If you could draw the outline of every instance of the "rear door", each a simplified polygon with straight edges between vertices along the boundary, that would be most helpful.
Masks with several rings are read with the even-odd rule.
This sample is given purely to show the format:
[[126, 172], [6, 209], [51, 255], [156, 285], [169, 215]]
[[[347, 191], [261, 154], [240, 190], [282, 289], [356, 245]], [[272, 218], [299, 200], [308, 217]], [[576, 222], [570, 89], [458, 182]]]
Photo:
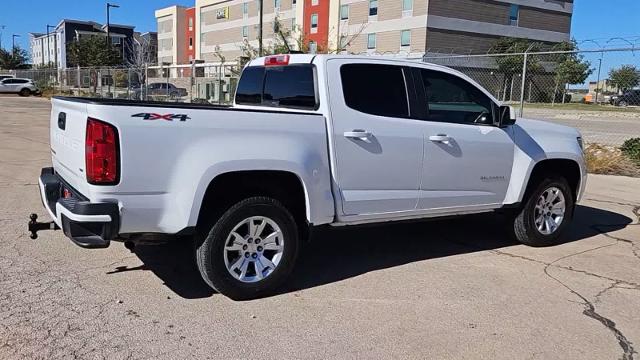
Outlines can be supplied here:
[[334, 170], [342, 203], [343, 215], [358, 215], [396, 213], [401, 216], [415, 211], [418, 197], [423, 151], [423, 134], [421, 121], [410, 120], [408, 96], [405, 79], [405, 67], [388, 62], [362, 60], [330, 59], [327, 63], [331, 117], [331, 126], [334, 163]]

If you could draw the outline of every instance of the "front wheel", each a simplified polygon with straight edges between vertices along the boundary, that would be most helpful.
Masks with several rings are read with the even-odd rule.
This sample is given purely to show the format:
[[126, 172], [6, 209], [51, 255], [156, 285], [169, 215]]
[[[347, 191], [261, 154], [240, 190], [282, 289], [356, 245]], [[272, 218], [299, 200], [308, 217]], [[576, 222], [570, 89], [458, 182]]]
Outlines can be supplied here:
[[31, 91], [29, 89], [25, 88], [23, 89], [21, 89], [19, 93], [20, 96], [26, 97], [30, 95], [31, 95]]
[[271, 292], [284, 282], [292, 272], [298, 253], [298, 233], [296, 224], [292, 216], [286, 208], [276, 200], [268, 197], [253, 197], [241, 201], [230, 208], [216, 221], [204, 239], [196, 244], [196, 257], [199, 270], [206, 283], [220, 293], [236, 300], [250, 299], [262, 296]]
[[574, 205], [574, 197], [566, 179], [558, 177], [551, 177], [542, 180], [528, 198], [513, 220], [513, 231], [517, 239], [522, 243], [531, 246], [546, 246], [555, 244], [563, 233], [573, 215]]

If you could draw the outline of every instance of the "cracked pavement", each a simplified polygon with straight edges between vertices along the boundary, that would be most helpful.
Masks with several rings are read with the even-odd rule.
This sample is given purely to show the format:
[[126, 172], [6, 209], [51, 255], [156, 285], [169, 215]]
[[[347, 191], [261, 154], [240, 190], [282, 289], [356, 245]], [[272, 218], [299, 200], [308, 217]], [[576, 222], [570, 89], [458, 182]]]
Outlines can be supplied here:
[[25, 227], [32, 211], [46, 219], [36, 188], [40, 167], [50, 166], [48, 143], [48, 100], [35, 98], [0, 97], [0, 105], [5, 115], [0, 122], [0, 261], [0, 359], [33, 359], [286, 358], [346, 358], [591, 359], [640, 359], [640, 179], [590, 175], [586, 195], [580, 204], [565, 243], [545, 249], [521, 246], [505, 236], [500, 218], [495, 215], [470, 216], [452, 220], [342, 229], [322, 232], [312, 244], [306, 246], [294, 277], [278, 296], [238, 303], [214, 293], [199, 279], [188, 245], [181, 243], [139, 247], [133, 255], [118, 242], [103, 250], [84, 250], [72, 244], [59, 232], [42, 232], [38, 240], [30, 240]]

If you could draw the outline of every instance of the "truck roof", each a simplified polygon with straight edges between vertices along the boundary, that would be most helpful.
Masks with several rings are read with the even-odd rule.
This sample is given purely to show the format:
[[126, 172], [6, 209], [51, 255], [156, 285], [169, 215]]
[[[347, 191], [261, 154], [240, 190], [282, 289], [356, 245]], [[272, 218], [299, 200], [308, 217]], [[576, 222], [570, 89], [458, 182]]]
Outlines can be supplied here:
[[332, 59], [348, 59], [353, 60], [357, 59], [366, 60], [377, 60], [389, 62], [389, 61], [401, 63], [412, 64], [418, 63], [431, 65], [431, 67], [444, 69], [458, 73], [458, 72], [448, 67], [442, 65], [424, 62], [420, 59], [412, 59], [398, 58], [386, 56], [364, 55], [338, 54], [280, 54], [276, 55], [272, 55], [260, 57], [252, 60], [245, 66], [265, 66], [265, 61], [269, 58], [288, 56], [287, 64], [307, 64]]

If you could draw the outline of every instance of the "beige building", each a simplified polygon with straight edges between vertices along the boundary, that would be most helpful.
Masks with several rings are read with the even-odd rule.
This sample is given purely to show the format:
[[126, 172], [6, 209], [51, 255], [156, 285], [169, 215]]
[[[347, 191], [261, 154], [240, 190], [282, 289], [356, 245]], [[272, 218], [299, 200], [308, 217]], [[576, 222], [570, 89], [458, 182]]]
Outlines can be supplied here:
[[[545, 43], [556, 43], [570, 39], [571, 19], [573, 11], [573, 0], [264, 0], [263, 40], [266, 47], [274, 40], [273, 24], [276, 17], [285, 28], [300, 31], [309, 41], [312, 49], [319, 44], [331, 52], [394, 54], [418, 56], [427, 52], [466, 54], [487, 52], [500, 37], [524, 38]], [[158, 22], [159, 61], [182, 65], [193, 59], [209, 62], [220, 62], [220, 54], [228, 61], [234, 60], [243, 53], [242, 48], [248, 44], [254, 48], [258, 48], [259, 0], [196, 0], [194, 8], [172, 7], [155, 11]]]
[[343, 0], [331, 2], [329, 42], [335, 48], [340, 41], [347, 42], [346, 51], [354, 53], [395, 53], [399, 52], [421, 54], [426, 52], [439, 53], [483, 53], [490, 49], [500, 37], [509, 37], [524, 38], [547, 43], [554, 43], [569, 40], [574, 0], [390, 0]]
[[187, 63], [188, 60], [184, 50], [184, 46], [179, 45], [185, 44], [186, 38], [185, 25], [186, 27], [186, 8], [179, 6], [173, 6], [155, 11], [158, 27], [158, 64], [180, 64]]
[[[197, 58], [209, 62], [219, 61], [216, 51], [220, 53], [227, 59], [234, 59], [242, 54], [242, 48], [248, 44], [254, 48], [258, 49], [259, 1], [255, 0], [233, 0], [229, 1], [211, 0], [196, 0], [196, 32], [200, 37], [195, 49]], [[273, 23], [276, 18], [283, 27], [290, 30], [295, 30], [302, 27], [302, 6], [297, 6], [294, 0], [264, 0], [263, 25], [263, 43], [265, 47], [270, 45], [274, 39]]]

